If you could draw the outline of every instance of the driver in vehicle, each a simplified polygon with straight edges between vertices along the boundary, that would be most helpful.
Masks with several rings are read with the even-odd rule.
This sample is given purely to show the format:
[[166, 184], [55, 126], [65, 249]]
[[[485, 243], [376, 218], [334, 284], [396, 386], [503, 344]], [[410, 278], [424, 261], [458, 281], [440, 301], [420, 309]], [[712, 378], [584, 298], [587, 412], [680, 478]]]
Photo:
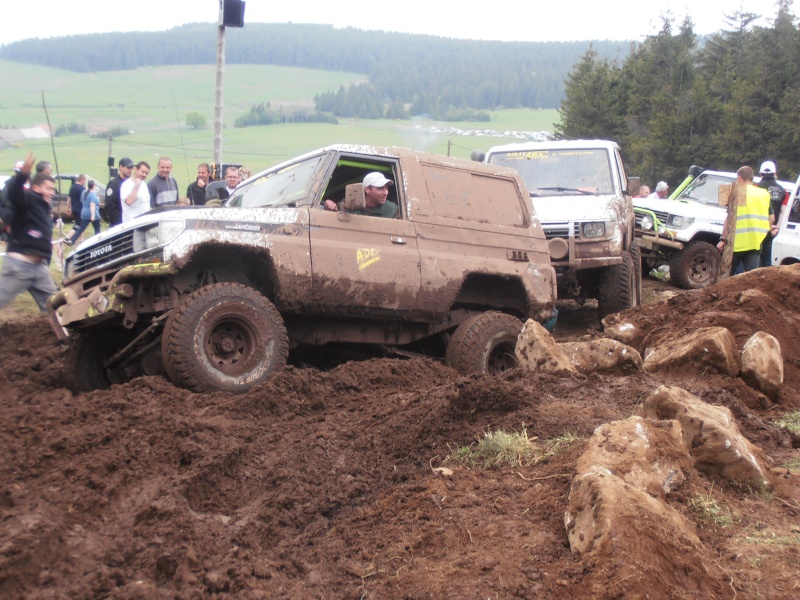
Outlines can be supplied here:
[[[400, 208], [394, 202], [388, 201], [389, 187], [394, 185], [393, 181], [384, 177], [380, 172], [371, 172], [365, 176], [363, 180], [365, 200], [365, 208], [353, 211], [351, 214], [382, 217], [389, 218], [394, 218]], [[335, 211], [339, 210], [338, 205], [332, 200], [328, 199], [323, 202], [325, 210]]]

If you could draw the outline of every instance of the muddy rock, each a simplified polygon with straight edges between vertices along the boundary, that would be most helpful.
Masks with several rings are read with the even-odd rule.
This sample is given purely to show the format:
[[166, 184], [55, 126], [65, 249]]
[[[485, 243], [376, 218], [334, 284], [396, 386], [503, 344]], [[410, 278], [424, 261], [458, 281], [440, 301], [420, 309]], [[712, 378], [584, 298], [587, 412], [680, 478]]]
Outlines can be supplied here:
[[648, 347], [644, 354], [643, 371], [650, 373], [690, 368], [698, 372], [703, 372], [711, 368], [717, 373], [737, 376], [740, 370], [740, 361], [734, 338], [730, 331], [722, 327], [704, 327], [676, 339], [665, 340], [661, 345]]
[[784, 374], [783, 358], [779, 341], [773, 336], [764, 332], [757, 332], [747, 340], [743, 348], [741, 358], [741, 378], [752, 387], [762, 392], [774, 401], [778, 399], [783, 384]]
[[622, 319], [617, 312], [603, 319], [604, 328], [603, 335], [607, 337], [618, 341], [629, 346], [638, 347], [647, 334], [647, 331], [643, 330], [640, 326], [628, 319]]
[[677, 421], [650, 421], [637, 416], [633, 416], [625, 420], [603, 424], [596, 429], [589, 441], [587, 448], [578, 461], [576, 470], [581, 474], [606, 471], [654, 497], [664, 497], [685, 482], [685, 473], [692, 467], [690, 458], [683, 441], [681, 427]]
[[651, 420], [674, 419], [680, 423], [683, 431], [683, 440], [696, 468], [705, 473], [731, 481], [744, 483], [761, 490], [768, 485], [762, 452], [742, 436], [730, 410], [726, 407], [710, 405], [681, 388], [662, 385], [646, 399], [635, 413]]
[[517, 342], [516, 355], [521, 366], [531, 371], [540, 371], [559, 372], [566, 371], [574, 373], [578, 372], [565, 352], [559, 346], [547, 330], [536, 321], [529, 319], [524, 325]]
[[[614, 578], [625, 578], [635, 586], [637, 581], [648, 581], [651, 590], [668, 589], [675, 573], [681, 573], [682, 592], [688, 597], [716, 597], [722, 589], [723, 575], [714, 562], [712, 553], [699, 540], [692, 525], [677, 511], [660, 500], [602, 468], [575, 476], [570, 489], [568, 507], [564, 519], [571, 550], [595, 561], [611, 560], [620, 564]], [[638, 561], [626, 560], [627, 556], [646, 556], [648, 560]]]
[[566, 342], [558, 345], [568, 357], [571, 363], [580, 373], [587, 374], [599, 371], [613, 372], [620, 374], [634, 370], [640, 370], [642, 365], [642, 358], [638, 351], [630, 346], [613, 339], [599, 338], [586, 342]]

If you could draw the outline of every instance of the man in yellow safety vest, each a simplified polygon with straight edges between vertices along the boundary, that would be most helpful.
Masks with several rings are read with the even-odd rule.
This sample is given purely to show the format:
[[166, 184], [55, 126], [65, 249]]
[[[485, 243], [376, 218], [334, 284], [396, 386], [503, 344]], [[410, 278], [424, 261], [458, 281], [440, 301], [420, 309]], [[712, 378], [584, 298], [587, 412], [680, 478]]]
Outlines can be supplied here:
[[[743, 166], [737, 172], [737, 186], [744, 187], [745, 191], [745, 203], [737, 206], [735, 231], [731, 269], [732, 276], [740, 264], [745, 272], [758, 268], [759, 264], [761, 244], [769, 232], [774, 218], [770, 213], [770, 196], [768, 192], [753, 185], [754, 171], [750, 166]], [[722, 239], [717, 246], [721, 252], [724, 247], [727, 231], [727, 221], [722, 234]]]

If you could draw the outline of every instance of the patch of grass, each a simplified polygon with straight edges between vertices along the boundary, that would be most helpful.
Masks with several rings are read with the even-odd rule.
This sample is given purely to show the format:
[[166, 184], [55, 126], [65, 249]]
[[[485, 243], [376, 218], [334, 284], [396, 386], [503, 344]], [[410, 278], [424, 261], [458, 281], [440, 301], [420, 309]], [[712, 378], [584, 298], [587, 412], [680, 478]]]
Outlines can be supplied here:
[[793, 433], [800, 435], [800, 410], [798, 410], [785, 414], [783, 417], [776, 421], [776, 424], [781, 427], [787, 429]]
[[688, 505], [698, 516], [701, 520], [713, 523], [715, 526], [723, 528], [732, 526], [735, 521], [735, 516], [729, 509], [719, 503], [719, 501], [713, 496], [711, 490], [706, 494], [698, 494], [693, 498], [688, 501]]
[[800, 533], [778, 533], [771, 530], [765, 529], [761, 531], [756, 531], [745, 537], [745, 542], [749, 544], [777, 545], [784, 546], [791, 546], [800, 545]]
[[800, 457], [798, 457], [785, 462], [781, 465], [785, 468], [797, 471], [800, 471]]
[[529, 438], [526, 428], [523, 423], [521, 431], [508, 433], [500, 430], [492, 432], [486, 432], [479, 442], [466, 446], [455, 446], [444, 462], [457, 462], [470, 467], [487, 468], [499, 468], [505, 466], [517, 467], [534, 465], [554, 455], [579, 439], [576, 435], [568, 433], [539, 444], [534, 443], [535, 438]]

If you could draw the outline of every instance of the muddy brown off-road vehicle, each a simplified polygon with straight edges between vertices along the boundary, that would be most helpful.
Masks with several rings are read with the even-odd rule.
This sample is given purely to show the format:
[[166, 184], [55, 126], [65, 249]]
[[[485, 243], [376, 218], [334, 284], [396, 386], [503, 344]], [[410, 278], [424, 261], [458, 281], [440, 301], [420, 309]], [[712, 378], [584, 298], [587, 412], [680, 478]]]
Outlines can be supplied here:
[[[448, 363], [463, 373], [499, 369], [514, 363], [514, 348], [522, 319], [547, 320], [556, 299], [556, 275], [550, 264], [546, 240], [519, 175], [514, 170], [396, 148], [331, 146], [273, 167], [244, 182], [222, 208], [179, 207], [157, 210], [91, 238], [66, 260], [64, 288], [50, 299], [50, 319], [58, 336], [69, 339], [66, 368], [79, 389], [101, 388], [143, 374], [166, 374], [174, 383], [199, 392], [217, 389], [241, 392], [262, 381], [285, 364], [290, 348], [340, 343], [378, 345], [405, 351], [426, 351], [438, 347]], [[364, 202], [362, 178], [376, 170], [395, 182], [388, 199], [400, 207], [395, 219], [353, 214]], [[341, 203], [339, 212], [323, 209], [326, 198]]]

